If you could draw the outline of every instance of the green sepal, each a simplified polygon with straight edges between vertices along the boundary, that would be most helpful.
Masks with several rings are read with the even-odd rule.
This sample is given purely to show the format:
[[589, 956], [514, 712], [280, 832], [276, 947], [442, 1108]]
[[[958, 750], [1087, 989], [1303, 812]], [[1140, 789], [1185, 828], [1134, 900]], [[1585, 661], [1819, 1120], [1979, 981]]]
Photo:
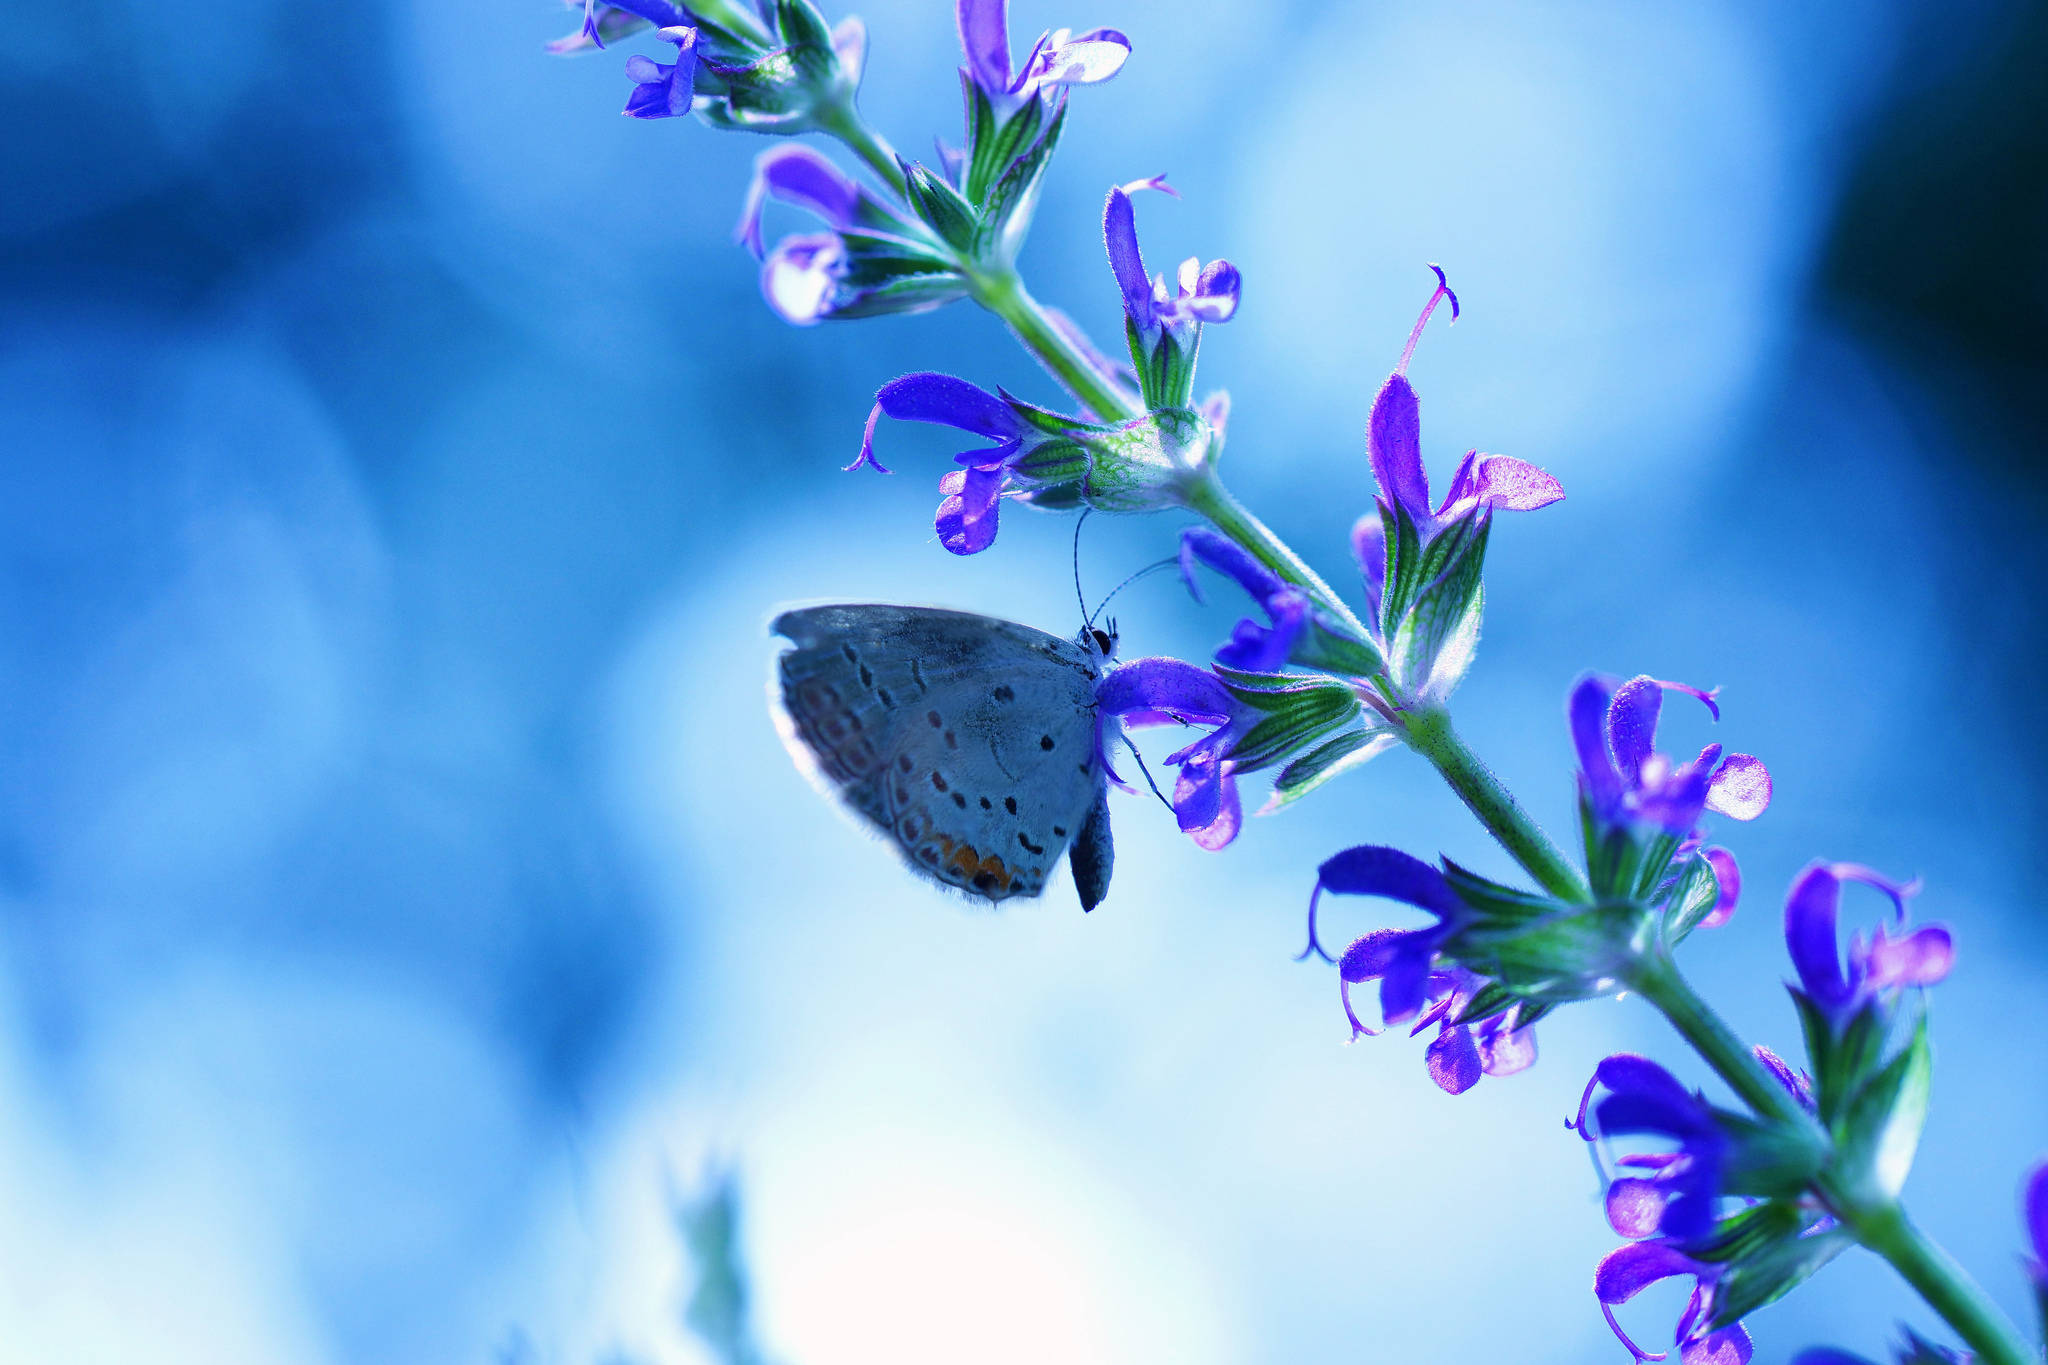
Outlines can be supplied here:
[[1142, 397], [1148, 409], [1186, 408], [1191, 402], [1200, 334], [1199, 326], [1192, 330], [1189, 344], [1183, 348], [1171, 329], [1159, 328], [1150, 351], [1146, 348], [1144, 334], [1134, 319], [1126, 314], [1127, 344], [1139, 379]]
[[1250, 673], [1218, 667], [1215, 673], [1235, 698], [1266, 714], [1231, 749], [1231, 758], [1242, 771], [1262, 767], [1305, 749], [1360, 718], [1364, 710], [1349, 686], [1335, 680], [1311, 675]]
[[1311, 606], [1310, 627], [1298, 639], [1290, 656], [1292, 662], [1321, 671], [1356, 678], [1373, 678], [1385, 673], [1386, 664], [1378, 649], [1369, 641], [1361, 639], [1323, 615], [1320, 609]]
[[1444, 876], [1452, 891], [1465, 905], [1484, 918], [1512, 923], [1531, 920], [1572, 908], [1553, 898], [1494, 882], [1445, 857], [1442, 861]]
[[1517, 1031], [1529, 1027], [1553, 1006], [1546, 1004], [1535, 1004], [1497, 982], [1488, 982], [1468, 1002], [1465, 1008], [1446, 1021], [1455, 1025], [1472, 1025], [1503, 1014], [1512, 1009], [1520, 1009], [1514, 1025]]
[[1852, 1098], [1861, 1091], [1868, 1077], [1880, 1064], [1889, 1029], [1889, 1020], [1874, 1002], [1866, 1003], [1839, 1031], [1825, 1010], [1798, 988], [1788, 988], [1801, 1022], [1815, 1084], [1817, 1112], [1824, 1123], [1834, 1126], [1841, 1117]]
[[778, 0], [775, 14], [777, 27], [783, 41], [808, 76], [838, 75], [838, 62], [830, 26], [809, 0]]
[[1838, 1124], [1836, 1173], [1849, 1181], [1860, 1199], [1894, 1200], [1909, 1173], [1924, 1125], [1931, 1091], [1932, 1061], [1924, 1016], [1916, 1025], [1911, 1041], [1860, 1089]]
[[1653, 919], [1643, 907], [1629, 902], [1609, 902], [1587, 907], [1574, 906], [1539, 919], [1519, 922], [1483, 922], [1461, 928], [1446, 945], [1445, 953], [1530, 1000], [1560, 1003], [1611, 993], [1625, 966], [1638, 959], [1650, 947]]
[[1756, 1120], [1748, 1115], [1714, 1108], [1716, 1123], [1730, 1140], [1720, 1183], [1724, 1193], [1755, 1198], [1797, 1200], [1827, 1161], [1827, 1153], [1806, 1128]]
[[1639, 851], [1633, 898], [1647, 900], [1652, 898], [1669, 871], [1671, 860], [1682, 840], [1681, 836], [1659, 831], [1646, 842]]
[[1667, 942], [1674, 945], [1688, 936], [1713, 909], [1718, 900], [1720, 890], [1717, 877], [1711, 864], [1703, 857], [1694, 857], [1680, 874], [1665, 900], [1666, 934]]
[[947, 245], [962, 253], [970, 252], [981, 223], [977, 210], [940, 176], [918, 163], [900, 163], [904, 169], [908, 199], [919, 218]]
[[1719, 1220], [1704, 1238], [1687, 1245], [1686, 1254], [1697, 1260], [1713, 1264], [1724, 1264], [1759, 1254], [1783, 1239], [1798, 1235], [1806, 1223], [1806, 1217], [1795, 1204], [1776, 1201], [1768, 1201], [1742, 1209]]
[[977, 256], [1003, 266], [1015, 260], [1035, 207], [1039, 187], [1064, 130], [1067, 108], [1062, 101], [1036, 140], [1023, 145], [1002, 170], [984, 197], [980, 198], [982, 229], [973, 246]]
[[978, 205], [985, 204], [990, 189], [1021, 153], [1029, 149], [1044, 125], [1044, 100], [1026, 100], [1006, 121], [999, 123], [993, 106], [986, 93], [963, 71], [962, 80], [968, 107], [968, 143], [961, 187], [968, 200]]
[[1835, 1230], [1788, 1236], [1731, 1265], [1716, 1284], [1711, 1318], [1705, 1326], [1708, 1331], [1718, 1330], [1779, 1299], [1855, 1242], [1845, 1232]]
[[1010, 470], [1021, 480], [1034, 484], [1077, 484], [1085, 478], [1091, 466], [1092, 456], [1084, 445], [1070, 438], [1055, 438], [1033, 446], [1011, 461]]
[[1423, 548], [1417, 570], [1420, 581], [1413, 600], [1389, 633], [1389, 655], [1396, 673], [1410, 688], [1435, 696], [1446, 695], [1470, 662], [1470, 646], [1457, 651], [1453, 668], [1438, 669], [1447, 645], [1462, 636], [1476, 642], [1485, 552], [1491, 519], [1482, 513], [1464, 519], [1443, 530]]
[[1422, 550], [1420, 532], [1404, 506], [1396, 500], [1381, 498], [1378, 503], [1385, 534], [1387, 563], [1382, 595], [1380, 624], [1382, 637], [1391, 639], [1421, 582], [1418, 561]]
[[1270, 811], [1292, 803], [1348, 770], [1370, 760], [1397, 738], [1390, 731], [1368, 727], [1346, 731], [1287, 764], [1276, 779], [1272, 797], [1264, 809]]

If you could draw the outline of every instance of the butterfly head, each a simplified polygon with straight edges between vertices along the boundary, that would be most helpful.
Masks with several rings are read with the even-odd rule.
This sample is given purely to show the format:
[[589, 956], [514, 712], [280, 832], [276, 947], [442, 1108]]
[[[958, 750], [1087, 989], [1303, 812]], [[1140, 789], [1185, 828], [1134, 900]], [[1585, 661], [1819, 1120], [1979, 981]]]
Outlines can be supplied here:
[[1084, 649], [1088, 650], [1099, 660], [1105, 662], [1114, 659], [1118, 640], [1117, 628], [1114, 620], [1107, 620], [1100, 626], [1089, 625], [1084, 627], [1077, 637], [1077, 643]]

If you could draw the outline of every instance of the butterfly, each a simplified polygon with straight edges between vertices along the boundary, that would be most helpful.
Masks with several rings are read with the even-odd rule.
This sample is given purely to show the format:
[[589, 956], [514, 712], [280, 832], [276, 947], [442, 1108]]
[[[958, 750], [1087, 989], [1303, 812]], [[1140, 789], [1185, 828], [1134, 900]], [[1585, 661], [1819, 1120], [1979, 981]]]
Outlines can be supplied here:
[[889, 837], [913, 872], [993, 903], [1040, 893], [1064, 850], [1084, 911], [1093, 909], [1107, 894], [1113, 862], [1105, 766], [1098, 750], [1096, 685], [1114, 651], [1115, 635], [1087, 626], [1073, 641], [990, 616], [942, 609], [881, 604], [839, 604], [785, 611], [770, 626], [793, 644], [777, 661], [778, 725], [793, 756], [843, 804]]

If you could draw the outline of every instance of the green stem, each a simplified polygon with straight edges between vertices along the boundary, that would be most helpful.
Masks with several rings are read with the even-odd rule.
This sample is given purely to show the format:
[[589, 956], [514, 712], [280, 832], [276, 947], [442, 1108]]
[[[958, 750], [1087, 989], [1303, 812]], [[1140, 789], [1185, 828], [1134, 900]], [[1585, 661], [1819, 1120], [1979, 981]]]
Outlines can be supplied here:
[[1980, 1365], [2038, 1365], [2038, 1359], [2019, 1332], [1961, 1266], [1947, 1252], [1913, 1224], [1899, 1204], [1888, 1200], [1877, 1204], [1835, 1209], [1863, 1245], [1883, 1257], [1974, 1352]]
[[847, 146], [901, 199], [907, 199], [907, 183], [898, 156], [886, 140], [864, 122], [849, 96], [845, 103], [821, 114], [818, 125]]
[[1053, 323], [1043, 306], [1029, 294], [1016, 270], [1006, 270], [971, 276], [974, 299], [1006, 322], [1022, 344], [1080, 401], [1105, 422], [1120, 422], [1144, 415], [1138, 400], [1100, 370], [1080, 346]]
[[1817, 1121], [1803, 1108], [1681, 974], [1661, 946], [1643, 954], [1627, 983], [1661, 1012], [1686, 1041], [1756, 1113], [1788, 1125], [1806, 1129], [1818, 1143], [1827, 1141]]
[[1439, 707], [1417, 709], [1406, 714], [1406, 742], [1430, 761], [1476, 817], [1536, 881], [1558, 899], [1588, 904], [1593, 898], [1585, 880], [1557, 846], [1516, 801], [1494, 773], [1464, 743], [1452, 727], [1448, 712]]

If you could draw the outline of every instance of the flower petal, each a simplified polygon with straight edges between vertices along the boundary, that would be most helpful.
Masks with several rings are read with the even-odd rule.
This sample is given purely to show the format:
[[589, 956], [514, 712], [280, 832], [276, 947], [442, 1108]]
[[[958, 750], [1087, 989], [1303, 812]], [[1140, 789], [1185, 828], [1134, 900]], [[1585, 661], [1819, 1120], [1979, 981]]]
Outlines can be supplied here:
[[1371, 467], [1382, 493], [1406, 509], [1426, 536], [1432, 524], [1427, 482], [1419, 446], [1419, 402], [1406, 376], [1398, 373], [1389, 376], [1374, 400], [1368, 424], [1368, 451]]
[[1203, 599], [1195, 585], [1192, 567], [1196, 560], [1234, 580], [1255, 600], [1264, 605], [1269, 598], [1286, 587], [1285, 582], [1235, 541], [1210, 527], [1189, 527], [1182, 532], [1179, 560], [1183, 577], [1198, 602]]
[[1218, 851], [1235, 839], [1242, 822], [1241, 804], [1231, 764], [1207, 751], [1191, 755], [1181, 766], [1176, 782], [1173, 804], [1181, 831], [1190, 835], [1198, 846], [1210, 851]]
[[938, 372], [919, 372], [900, 377], [883, 386], [877, 393], [877, 403], [892, 418], [950, 426], [997, 440], [1018, 439], [1025, 430], [1023, 421], [1003, 400], [962, 379]]
[[1736, 910], [1741, 888], [1741, 879], [1737, 862], [1730, 850], [1717, 846], [1711, 846], [1704, 849], [1701, 856], [1708, 862], [1715, 876], [1717, 887], [1716, 899], [1713, 907], [1699, 922], [1698, 928], [1716, 928], [1726, 924]]
[[1535, 510], [1563, 499], [1565, 495], [1561, 485], [1554, 477], [1533, 464], [1508, 456], [1488, 456], [1479, 461], [1471, 495], [1480, 505], [1503, 510]]
[[1482, 1073], [1480, 1057], [1469, 1028], [1463, 1025], [1449, 1025], [1442, 1029], [1426, 1049], [1425, 1060], [1432, 1079], [1442, 1090], [1453, 1095], [1462, 1094], [1476, 1084]]
[[1141, 328], [1149, 325], [1153, 315], [1153, 297], [1151, 283], [1145, 271], [1135, 231], [1134, 210], [1130, 196], [1120, 187], [1111, 188], [1105, 205], [1104, 224], [1105, 243], [1111, 269], [1122, 294], [1125, 308]]
[[1007, 27], [1007, 0], [956, 0], [956, 18], [971, 77], [983, 90], [991, 93], [1006, 90], [1011, 82], [1009, 42]]
[[1624, 1177], [1611, 1182], [1605, 1198], [1606, 1215], [1612, 1229], [1618, 1234], [1631, 1239], [1641, 1239], [1656, 1233], [1662, 1220], [1667, 1202], [1666, 1187], [1659, 1181], [1637, 1177]]
[[1538, 1057], [1534, 1026], [1510, 1028], [1505, 1021], [1513, 1015], [1512, 1010], [1509, 1015], [1496, 1016], [1485, 1021], [1477, 1027], [1476, 1033], [1482, 1066], [1486, 1074], [1497, 1077], [1515, 1074], [1532, 1066]]
[[1653, 755], [1656, 729], [1661, 707], [1662, 686], [1655, 680], [1643, 674], [1625, 681], [1614, 693], [1606, 718], [1606, 735], [1624, 781], [1633, 786], [1641, 784], [1643, 764]]
[[637, 54], [626, 62], [626, 74], [637, 83], [623, 111], [626, 116], [647, 119], [675, 117], [690, 113], [692, 105], [694, 75], [697, 62], [695, 29], [682, 26], [659, 29], [660, 36], [678, 46], [677, 59], [674, 64], [660, 64]]
[[1596, 1268], [1594, 1285], [1597, 1298], [1605, 1305], [1614, 1305], [1626, 1302], [1651, 1284], [1675, 1275], [1698, 1275], [1699, 1264], [1662, 1241], [1633, 1243], [1617, 1249], [1605, 1256]]
[[1865, 953], [1869, 974], [1867, 980], [1872, 989], [1934, 985], [1945, 979], [1953, 968], [1955, 953], [1952, 935], [1944, 925], [1932, 924], [1919, 928], [1899, 939], [1890, 939], [1880, 925]]
[[969, 555], [988, 549], [997, 534], [998, 512], [1005, 471], [998, 466], [990, 469], [970, 468], [952, 471], [940, 479], [940, 490], [948, 495], [941, 504], [934, 519], [942, 546], [956, 555]]
[[1737, 1323], [1682, 1346], [1680, 1352], [1681, 1365], [1747, 1365], [1752, 1356], [1753, 1346], [1747, 1330]]
[[1612, 814], [1619, 806], [1622, 794], [1622, 779], [1616, 770], [1607, 745], [1606, 720], [1615, 688], [1611, 679], [1595, 674], [1587, 674], [1576, 683], [1568, 701], [1568, 719], [1587, 796], [1596, 811], [1604, 816]]
[[1225, 725], [1237, 710], [1228, 691], [1211, 671], [1178, 659], [1153, 656], [1124, 663], [1112, 669], [1096, 686], [1097, 705], [1108, 715], [1119, 716], [1145, 711], [1164, 713], [1176, 719], [1197, 724]]
[[1229, 321], [1240, 303], [1241, 278], [1237, 268], [1226, 260], [1218, 259], [1202, 270], [1187, 306], [1187, 312], [1203, 323], [1219, 323]]
[[1438, 868], [1392, 847], [1365, 845], [1346, 849], [1324, 861], [1318, 868], [1318, 882], [1331, 892], [1358, 895], [1372, 895], [1400, 901], [1448, 918], [1460, 913], [1461, 907]]
[[1734, 754], [1725, 759], [1713, 774], [1705, 807], [1738, 820], [1753, 820], [1763, 813], [1772, 798], [1773, 788], [1770, 774], [1761, 760], [1747, 754]]
[[1131, 52], [1130, 41], [1116, 30], [1098, 29], [1074, 39], [1044, 44], [1035, 54], [1029, 68], [1022, 74], [1026, 90], [1038, 85], [1084, 85], [1106, 81], [1118, 74]]
[[1374, 930], [1354, 941], [1345, 951], [1339, 960], [1340, 974], [1344, 980], [1353, 984], [1360, 984], [1382, 977], [1409, 946], [1406, 942], [1416, 931], [1391, 929]]
[[1814, 863], [1799, 876], [1788, 897], [1785, 914], [1785, 932], [1789, 956], [1807, 994], [1825, 1007], [1837, 1007], [1846, 1001], [1851, 992], [1841, 964], [1837, 933], [1841, 883], [1827, 863]]
[[2035, 1257], [2038, 1262], [2048, 1265], [2048, 1160], [2035, 1166], [2027, 1182], [2023, 1199], [2024, 1219]]
[[758, 155], [734, 238], [760, 258], [764, 254], [760, 218], [766, 202], [771, 198], [809, 211], [836, 229], [851, 223], [859, 203], [860, 187], [821, 154], [801, 145], [784, 143]]
[[839, 237], [833, 233], [793, 235], [780, 241], [761, 264], [760, 287], [764, 299], [779, 316], [795, 326], [815, 325], [829, 313], [844, 267], [844, 253]]
[[1386, 541], [1384, 520], [1376, 509], [1360, 517], [1354, 525], [1351, 535], [1351, 545], [1361, 573], [1365, 592], [1371, 608], [1369, 624], [1376, 625], [1383, 595], [1386, 569]]

